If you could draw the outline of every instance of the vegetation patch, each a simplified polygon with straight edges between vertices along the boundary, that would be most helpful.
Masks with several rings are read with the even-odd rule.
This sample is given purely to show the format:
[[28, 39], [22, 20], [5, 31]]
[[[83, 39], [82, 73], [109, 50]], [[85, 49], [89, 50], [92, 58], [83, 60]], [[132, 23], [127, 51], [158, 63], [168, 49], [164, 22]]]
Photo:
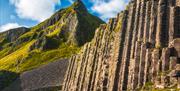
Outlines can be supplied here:
[[73, 46], [69, 46], [65, 44], [63, 45], [61, 45], [61, 47], [57, 49], [44, 51], [42, 52], [39, 50], [35, 50], [30, 53], [26, 58], [24, 62], [19, 65], [20, 69], [20, 73], [21, 72], [33, 69], [45, 64], [47, 64], [54, 61], [59, 59], [63, 59], [71, 57], [71, 55], [78, 53], [80, 50], [80, 48]]
[[[0, 70], [4, 70], [10, 72], [12, 72], [18, 74], [37, 68], [41, 66], [60, 59], [67, 59], [71, 57], [73, 55], [78, 53], [83, 45], [87, 42], [90, 42], [92, 38], [93, 38], [95, 33], [95, 30], [100, 24], [105, 23], [99, 19], [99, 18], [88, 13], [87, 9], [85, 7], [82, 2], [75, 2], [73, 5], [68, 8], [60, 10], [48, 19], [41, 23], [36, 26], [30, 28], [30, 30], [26, 32], [21, 35], [16, 34], [13, 30], [12, 33], [17, 35], [12, 38], [18, 38], [15, 40], [10, 41], [6, 40], [6, 37], [10, 38], [13, 36], [7, 36], [3, 33], [0, 33]], [[4, 73], [0, 73], [0, 77], [6, 76]], [[12, 78], [10, 75], [9, 77], [13, 79], [15, 78], [12, 74]], [[11, 83], [11, 80], [6, 83]], [[3, 78], [7, 80], [10, 78]], [[78, 42], [78, 44], [72, 44], [75, 43]]]
[[26, 57], [28, 53], [29, 48], [30, 44], [31, 46], [33, 42], [34, 44], [34, 41], [32, 41], [30, 42], [23, 47], [12, 53], [0, 59], [0, 65], [1, 63], [0, 68], [0, 70], [5, 70], [14, 72], [18, 71], [15, 69], [18, 67], [15, 67], [19, 58], [22, 57]]

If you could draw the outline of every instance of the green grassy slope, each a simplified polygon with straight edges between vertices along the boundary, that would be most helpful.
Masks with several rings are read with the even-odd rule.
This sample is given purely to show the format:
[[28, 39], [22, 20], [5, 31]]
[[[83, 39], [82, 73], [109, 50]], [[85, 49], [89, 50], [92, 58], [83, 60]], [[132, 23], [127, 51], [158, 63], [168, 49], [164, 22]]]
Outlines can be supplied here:
[[[7, 37], [11, 39], [12, 36], [8, 36], [4, 33], [0, 33], [0, 71], [6, 71], [14, 73], [20, 74], [25, 71], [31, 70], [54, 61], [58, 59], [61, 59], [68, 58], [74, 54], [76, 54], [80, 51], [82, 46], [87, 42], [91, 41], [94, 35], [95, 31], [95, 30], [100, 24], [104, 23], [103, 21], [96, 17], [90, 14], [89, 14], [84, 5], [81, 1], [77, 1], [71, 6], [67, 8], [60, 10], [53, 15], [48, 19], [34, 27], [30, 28], [30, 30], [21, 35], [16, 35], [17, 40], [11, 41], [5, 41]], [[11, 80], [15, 78], [12, 75], [12, 79], [8, 79], [6, 80]], [[5, 83], [7, 85], [11, 83]], [[8, 82], [12, 82], [10, 81], [5, 81]]]

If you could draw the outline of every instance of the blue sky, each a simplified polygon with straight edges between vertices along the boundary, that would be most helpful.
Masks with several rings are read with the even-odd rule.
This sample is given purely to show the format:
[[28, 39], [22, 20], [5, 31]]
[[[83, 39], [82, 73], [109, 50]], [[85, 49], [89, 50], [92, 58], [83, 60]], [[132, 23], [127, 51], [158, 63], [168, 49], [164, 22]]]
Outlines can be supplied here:
[[[14, 28], [22, 26], [31, 27], [43, 21], [49, 17], [58, 10], [69, 6], [75, 1], [73, 0], [0, 0], [0, 32], [4, 31], [8, 29]], [[82, 0], [86, 6], [90, 13], [91, 13], [99, 17], [105, 21], [106, 21], [110, 18], [115, 17], [117, 13], [124, 9], [125, 6], [128, 2], [128, 0]]]

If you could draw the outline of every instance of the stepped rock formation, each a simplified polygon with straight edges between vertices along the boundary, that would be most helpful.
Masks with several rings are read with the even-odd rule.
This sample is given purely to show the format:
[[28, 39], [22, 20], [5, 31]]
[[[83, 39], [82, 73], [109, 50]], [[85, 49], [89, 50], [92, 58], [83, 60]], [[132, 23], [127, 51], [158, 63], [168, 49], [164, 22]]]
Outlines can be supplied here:
[[[131, 0], [126, 10], [118, 14], [117, 18], [110, 19], [109, 23], [100, 26], [97, 30], [94, 38], [91, 42], [86, 44], [81, 54], [71, 57], [69, 65], [64, 82], [62, 91], [110, 91], [137, 90], [141, 88], [148, 91], [154, 88], [178, 88], [180, 85], [180, 27], [180, 0]], [[153, 88], [148, 88], [147, 85], [151, 83]]]

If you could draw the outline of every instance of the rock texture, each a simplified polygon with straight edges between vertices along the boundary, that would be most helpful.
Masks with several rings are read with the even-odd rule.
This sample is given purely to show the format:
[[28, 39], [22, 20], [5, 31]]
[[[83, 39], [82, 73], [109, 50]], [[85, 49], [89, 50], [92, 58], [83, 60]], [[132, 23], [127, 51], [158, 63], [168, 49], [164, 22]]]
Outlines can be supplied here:
[[[35, 49], [38, 48], [43, 50], [48, 49], [52, 49], [52, 48], [56, 49], [58, 45], [59, 46], [60, 42], [69, 43], [67, 44], [72, 45], [83, 46], [86, 42], [90, 42], [94, 36], [95, 30], [99, 25], [104, 23], [102, 20], [95, 16], [89, 13], [85, 6], [81, 0], [79, 1], [77, 0], [77, 1], [73, 3], [70, 7], [63, 9], [62, 9], [57, 12], [52, 16], [48, 19], [40, 24], [39, 25], [38, 29], [35, 30], [40, 33], [33, 36], [37, 39], [39, 39], [34, 43], [36, 44], [32, 45], [31, 49]], [[49, 47], [51, 45], [57, 45], [55, 46]], [[52, 44], [55, 42], [57, 44]], [[47, 38], [48, 37], [50, 38]], [[52, 41], [49, 41], [50, 40]], [[47, 42], [48, 41], [50, 42]]]
[[8, 41], [11, 42], [15, 41], [16, 39], [22, 35], [30, 30], [29, 28], [21, 27], [19, 28], [11, 29], [7, 31], [1, 33], [0, 36], [1, 39], [4, 38]]
[[19, 28], [11, 29], [7, 31], [0, 33], [0, 51], [6, 43], [10, 43], [15, 41], [22, 35], [28, 32], [29, 31], [31, 30], [29, 28], [21, 27]]
[[63, 91], [113, 91], [136, 90], [140, 88], [146, 89], [146, 85], [149, 83], [153, 83], [153, 88], [166, 88], [173, 87], [178, 88], [177, 83], [179, 87], [179, 74], [180, 52], [180, 7], [179, 0], [132, 0], [129, 4], [127, 9], [119, 14], [116, 18], [110, 19], [109, 23], [100, 26], [97, 30], [94, 38], [91, 42], [86, 44], [81, 54], [73, 56], [70, 61], [69, 65], [64, 82], [63, 87]]
[[53, 91], [51, 90], [56, 91], [61, 89], [65, 73], [68, 66], [68, 62], [70, 62], [66, 59], [62, 60], [58, 60], [47, 65], [41, 67], [34, 70], [25, 72], [19, 76], [19, 78], [15, 81], [8, 87], [3, 90], [4, 91]]
[[[57, 60], [58, 59], [68, 59], [73, 55], [78, 53], [81, 48], [85, 43], [89, 42], [93, 39], [95, 32], [96, 28], [100, 26], [99, 25], [105, 23], [101, 19], [89, 13], [85, 6], [81, 0], [77, 0], [70, 6], [65, 8], [58, 11], [50, 17], [44, 21], [35, 26], [28, 28], [23, 27], [9, 30], [5, 32], [0, 33], [0, 85], [1, 83], [0, 90], [1, 90], [7, 86], [11, 84], [11, 83], [15, 78], [14, 74], [21, 74], [25, 72], [26, 71], [28, 71]], [[33, 78], [35, 74], [31, 74], [31, 71], [29, 74], [25, 74], [21, 75], [21, 77], [28, 76], [28, 77], [33, 79], [34, 80], [43, 80], [45, 79], [38, 78], [40, 76], [38, 75], [37, 78]], [[32, 85], [27, 82], [27, 85], [31, 86]], [[47, 83], [37, 83], [43, 85]], [[51, 76], [52, 75], [46, 75], [49, 76], [48, 80]], [[19, 78], [24, 80], [25, 78]], [[54, 83], [54, 79], [50, 79], [53, 81]], [[42, 74], [44, 73], [37, 73], [40, 74], [44, 75]], [[12, 75], [12, 81], [11, 78], [11, 73]], [[33, 87], [37, 85], [38, 84], [34, 85], [33, 86]], [[56, 79], [57, 81], [60, 79]], [[65, 66], [64, 69], [65, 71]], [[7, 78], [6, 76], [7, 73]]]

